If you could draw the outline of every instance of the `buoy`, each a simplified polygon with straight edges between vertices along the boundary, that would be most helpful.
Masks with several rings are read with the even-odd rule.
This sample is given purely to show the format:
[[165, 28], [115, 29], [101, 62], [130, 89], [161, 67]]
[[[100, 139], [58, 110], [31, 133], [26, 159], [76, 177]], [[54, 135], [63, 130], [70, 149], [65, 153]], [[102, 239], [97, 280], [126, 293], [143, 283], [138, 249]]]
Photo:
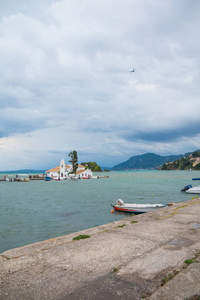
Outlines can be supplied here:
[[151, 195], [154, 196], [154, 194]]
[[111, 213], [114, 213], [114, 210], [111, 210]]

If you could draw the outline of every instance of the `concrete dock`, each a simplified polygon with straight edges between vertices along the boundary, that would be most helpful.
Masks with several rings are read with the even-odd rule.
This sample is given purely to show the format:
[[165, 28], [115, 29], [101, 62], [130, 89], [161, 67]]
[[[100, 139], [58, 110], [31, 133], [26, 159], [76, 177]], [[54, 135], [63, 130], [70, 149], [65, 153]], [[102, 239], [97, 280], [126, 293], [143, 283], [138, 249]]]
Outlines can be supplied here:
[[[195, 300], [200, 299], [200, 197], [191, 200], [173, 205], [150, 213], [128, 217], [119, 221], [57, 238], [10, 250], [0, 254], [0, 300], [32, 300], [41, 299], [64, 300], [123, 299], [142, 299], [183, 300], [188, 299]], [[80, 235], [86, 239], [72, 240]]]

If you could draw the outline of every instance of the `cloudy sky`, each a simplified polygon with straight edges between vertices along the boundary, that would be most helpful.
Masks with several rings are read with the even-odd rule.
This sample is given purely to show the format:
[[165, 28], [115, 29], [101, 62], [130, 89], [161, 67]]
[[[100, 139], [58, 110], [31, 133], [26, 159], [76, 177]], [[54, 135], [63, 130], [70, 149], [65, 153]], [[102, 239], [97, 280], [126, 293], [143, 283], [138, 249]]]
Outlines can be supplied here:
[[[78, 151], [79, 163], [86, 161], [95, 161], [102, 166], [111, 167], [128, 159], [132, 156], [151, 152], [162, 155], [181, 154], [200, 149], [200, 0], [100, 0], [17, 0], [0, 0], [0, 170], [13, 170], [25, 168], [46, 169], [59, 165], [61, 158], [68, 162], [68, 154], [73, 150]], [[129, 72], [134, 68], [135, 72]]]

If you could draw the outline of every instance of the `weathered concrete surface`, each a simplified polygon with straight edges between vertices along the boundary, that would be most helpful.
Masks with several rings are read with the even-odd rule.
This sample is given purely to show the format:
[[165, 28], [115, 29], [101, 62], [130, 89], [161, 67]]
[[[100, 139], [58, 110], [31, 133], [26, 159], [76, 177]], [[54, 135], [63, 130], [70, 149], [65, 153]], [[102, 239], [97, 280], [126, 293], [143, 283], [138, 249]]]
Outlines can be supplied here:
[[[146, 214], [131, 217], [112, 223], [65, 236], [7, 251], [0, 255], [0, 299], [6, 300], [41, 299], [76, 300], [83, 299], [145, 299], [181, 299], [189, 299], [196, 295], [200, 295], [200, 198], [181, 203]], [[73, 237], [86, 233], [90, 238], [74, 241]], [[194, 263], [188, 264], [184, 262], [189, 259]]]

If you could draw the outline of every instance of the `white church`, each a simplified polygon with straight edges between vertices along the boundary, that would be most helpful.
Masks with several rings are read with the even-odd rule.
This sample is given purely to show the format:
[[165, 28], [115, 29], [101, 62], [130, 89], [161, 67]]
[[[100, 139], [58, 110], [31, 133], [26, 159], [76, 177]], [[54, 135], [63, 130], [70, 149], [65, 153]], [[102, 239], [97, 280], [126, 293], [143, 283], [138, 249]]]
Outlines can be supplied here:
[[71, 171], [72, 173], [72, 165], [66, 165], [64, 159], [61, 159], [60, 166], [58, 166], [46, 171], [46, 175], [47, 177], [51, 177], [53, 179], [67, 179], [73, 177], [79, 178], [88, 179], [93, 177], [93, 173], [90, 169], [86, 169], [85, 166], [79, 164], [75, 174], [70, 174]]

